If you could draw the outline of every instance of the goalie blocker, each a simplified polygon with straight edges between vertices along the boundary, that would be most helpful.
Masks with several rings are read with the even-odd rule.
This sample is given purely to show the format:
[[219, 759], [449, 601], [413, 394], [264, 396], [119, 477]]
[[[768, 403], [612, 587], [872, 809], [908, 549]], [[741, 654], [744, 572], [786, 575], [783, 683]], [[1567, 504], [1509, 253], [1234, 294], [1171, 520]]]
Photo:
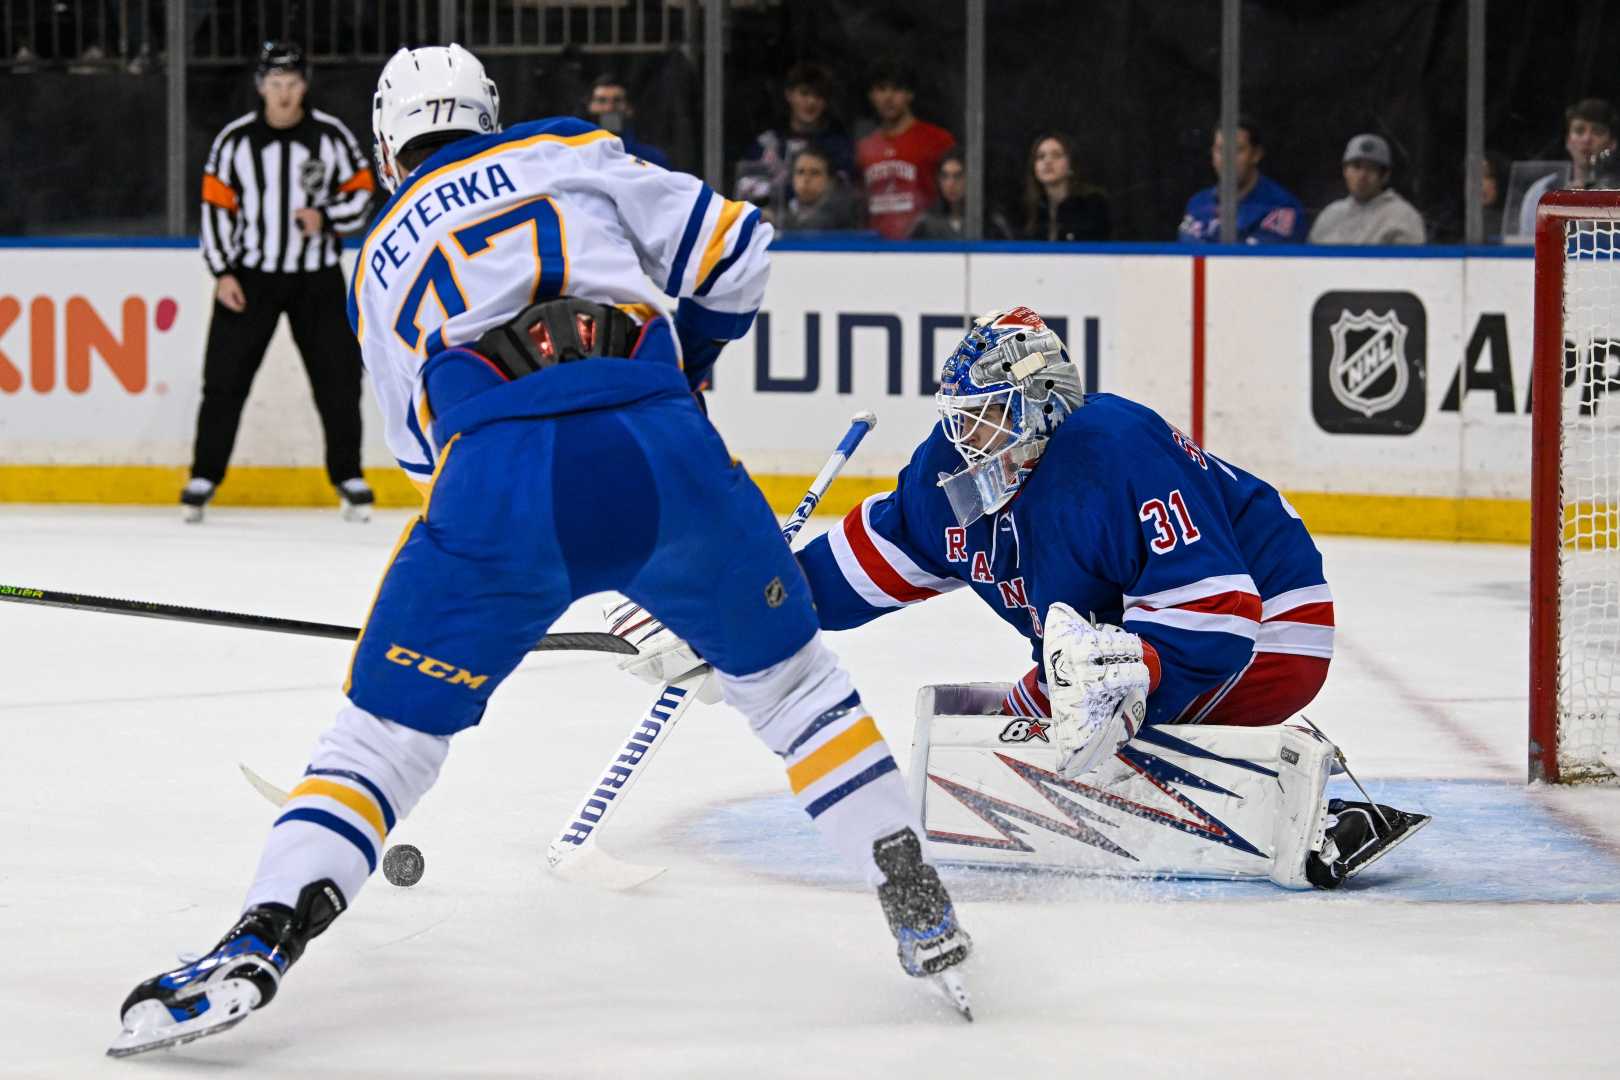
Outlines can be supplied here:
[[1426, 824], [1429, 818], [1367, 803], [1329, 803], [1324, 789], [1338, 753], [1334, 745], [1314, 730], [1291, 724], [1251, 727], [1160, 725], [1143, 728], [1114, 754], [1074, 780], [1060, 774], [1060, 749], [1051, 741], [1050, 720], [1001, 714], [1009, 683], [930, 685], [919, 691], [910, 775], [910, 793], [924, 822], [926, 851], [935, 861], [1080, 870], [1101, 875], [1266, 880], [1288, 889], [1333, 888], [1369, 865]]

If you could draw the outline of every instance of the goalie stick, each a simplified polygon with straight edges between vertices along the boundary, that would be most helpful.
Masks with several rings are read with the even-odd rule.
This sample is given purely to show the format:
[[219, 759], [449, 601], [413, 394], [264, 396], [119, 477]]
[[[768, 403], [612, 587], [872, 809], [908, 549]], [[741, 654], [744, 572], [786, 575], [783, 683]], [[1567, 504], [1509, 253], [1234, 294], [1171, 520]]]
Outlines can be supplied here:
[[[137, 600], [129, 600], [11, 585], [0, 585], [0, 601], [229, 627], [351, 641], [358, 638], [361, 629], [354, 627]], [[562, 632], [544, 635], [530, 650], [538, 652], [563, 651], [585, 651], [634, 655], [634, 646], [612, 634], [601, 632]]]
[[[637, 865], [610, 855], [599, 846], [600, 833], [646, 768], [651, 758], [665, 743], [712, 669], [705, 664], [663, 686], [649, 710], [602, 773], [603, 779], [587, 795], [574, 816], [547, 848], [546, 860], [552, 872], [567, 880], [587, 882], [609, 890], [627, 890], [648, 882], [665, 872], [665, 867]], [[876, 414], [868, 410], [853, 415], [850, 427], [780, 531], [785, 541], [791, 543], [818, 505], [831, 484], [867, 433], [876, 426]]]

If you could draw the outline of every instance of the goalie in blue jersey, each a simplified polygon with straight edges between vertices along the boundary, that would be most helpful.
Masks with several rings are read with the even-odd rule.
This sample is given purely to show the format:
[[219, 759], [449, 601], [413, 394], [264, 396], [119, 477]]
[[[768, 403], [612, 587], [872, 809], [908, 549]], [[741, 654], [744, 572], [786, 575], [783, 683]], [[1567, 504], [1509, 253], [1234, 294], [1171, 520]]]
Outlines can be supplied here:
[[[937, 400], [941, 420], [914, 453], [891, 492], [870, 497], [799, 554], [823, 630], [844, 630], [965, 585], [1030, 642], [1035, 665], [1007, 694], [1000, 711], [1034, 720], [1058, 751], [1061, 773], [1075, 780], [1103, 767], [1144, 724], [1277, 725], [1300, 712], [1322, 688], [1333, 652], [1333, 605], [1319, 553], [1298, 515], [1274, 487], [1207, 452], [1149, 408], [1112, 394], [1087, 394], [1062, 342], [1033, 309], [1019, 307], [978, 318], [944, 365]], [[1319, 887], [1335, 888], [1428, 820], [1386, 807], [1335, 800], [1322, 806], [1323, 836], [1301, 875]]]
[[[941, 419], [900, 474], [894, 492], [871, 496], [800, 554], [823, 629], [843, 629], [966, 585], [1030, 642], [1036, 665], [1007, 693], [1002, 713], [1049, 720], [1063, 775], [1078, 779], [1107, 761], [1145, 724], [1276, 725], [1295, 715], [1315, 697], [1325, 681], [1333, 648], [1333, 605], [1319, 553], [1300, 517], [1274, 487], [1207, 452], [1151, 409], [1112, 394], [1087, 394], [1062, 342], [1033, 309], [1020, 307], [981, 317], [945, 362], [937, 399]], [[1422, 824], [1416, 816], [1369, 804], [1340, 803], [1330, 811], [1327, 844], [1307, 870], [1314, 884], [1333, 888]]]

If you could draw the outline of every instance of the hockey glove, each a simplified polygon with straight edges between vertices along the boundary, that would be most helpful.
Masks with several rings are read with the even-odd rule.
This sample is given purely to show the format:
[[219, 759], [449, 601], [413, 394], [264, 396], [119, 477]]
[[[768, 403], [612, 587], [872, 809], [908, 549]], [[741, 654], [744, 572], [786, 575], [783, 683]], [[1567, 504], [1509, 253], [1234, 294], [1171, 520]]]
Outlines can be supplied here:
[[1139, 637], [1116, 626], [1093, 625], [1067, 605], [1058, 602], [1050, 606], [1045, 621], [1043, 652], [1053, 719], [1051, 735], [1059, 754], [1059, 773], [1072, 780], [1085, 774], [1109, 758], [1140, 729], [1145, 717], [1145, 701], [1152, 680]]
[[[635, 646], [639, 652], [618, 662], [621, 669], [650, 684], [663, 686], [707, 663], [686, 642], [666, 627], [649, 612], [627, 598], [620, 597], [605, 606], [604, 616], [610, 632]], [[711, 704], [721, 701], [721, 691], [717, 680], [711, 676], [701, 683], [695, 693], [700, 702]]]

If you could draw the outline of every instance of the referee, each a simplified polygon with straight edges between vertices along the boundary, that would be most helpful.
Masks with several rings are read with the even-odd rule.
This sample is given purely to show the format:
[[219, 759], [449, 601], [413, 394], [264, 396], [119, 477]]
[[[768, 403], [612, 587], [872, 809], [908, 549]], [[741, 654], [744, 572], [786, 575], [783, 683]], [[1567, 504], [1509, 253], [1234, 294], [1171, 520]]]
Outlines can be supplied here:
[[186, 521], [197, 522], [225, 475], [249, 389], [280, 318], [285, 312], [305, 367], [325, 433], [327, 473], [340, 498], [346, 520], [368, 521], [374, 496], [361, 475], [360, 353], [347, 323], [338, 234], [362, 227], [375, 187], [373, 174], [352, 133], [336, 116], [303, 106], [308, 83], [304, 53], [297, 43], [271, 41], [262, 46], [255, 80], [262, 107], [229, 123], [214, 140], [202, 177], [202, 250], [217, 284], [205, 356], [203, 385], [190, 478], [180, 495]]

